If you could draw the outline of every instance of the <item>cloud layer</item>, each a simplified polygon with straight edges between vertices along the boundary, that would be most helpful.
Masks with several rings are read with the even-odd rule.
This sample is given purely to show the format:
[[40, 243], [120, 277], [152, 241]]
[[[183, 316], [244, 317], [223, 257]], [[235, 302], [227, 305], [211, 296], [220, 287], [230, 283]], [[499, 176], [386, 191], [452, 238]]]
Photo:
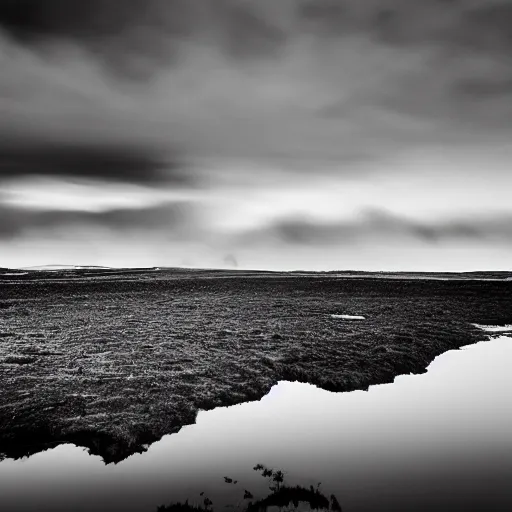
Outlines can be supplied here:
[[[504, 188], [512, 185], [507, 169], [512, 131], [512, 0], [159, 0], [94, 0], [75, 3], [58, 0], [0, 0], [0, 186], [50, 180], [63, 195], [69, 182], [87, 182], [91, 191], [115, 183], [111, 204], [119, 204], [124, 184], [154, 190], [153, 201], [121, 211], [113, 205], [110, 212], [66, 211], [63, 205], [48, 204], [44, 213], [1, 198], [3, 244], [52, 232], [65, 239], [66, 233], [106, 229], [120, 234], [146, 226], [166, 240], [177, 224], [161, 213], [163, 191], [181, 191], [197, 199], [187, 214], [188, 241], [205, 245], [221, 258], [241, 251], [239, 244], [246, 242], [268, 267], [271, 255], [297, 244], [321, 250], [363, 238], [376, 244], [387, 238], [406, 248], [409, 243], [480, 243], [512, 246], [506, 224], [510, 211], [502, 201]], [[391, 213], [362, 221], [353, 217], [371, 208]]]

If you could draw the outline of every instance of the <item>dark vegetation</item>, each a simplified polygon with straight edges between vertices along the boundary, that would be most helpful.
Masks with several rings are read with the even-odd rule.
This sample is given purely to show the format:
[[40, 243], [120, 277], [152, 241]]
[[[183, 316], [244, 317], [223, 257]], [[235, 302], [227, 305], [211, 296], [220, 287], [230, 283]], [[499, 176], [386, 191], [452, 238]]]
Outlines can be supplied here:
[[[392, 381], [398, 374], [423, 373], [428, 364], [442, 352], [485, 339], [487, 335], [471, 324], [512, 324], [512, 281], [498, 280], [510, 275], [490, 275], [494, 280], [429, 280], [405, 277], [399, 279], [342, 277], [332, 274], [277, 274], [252, 272], [93, 270], [31, 273], [19, 276], [0, 276], [0, 454], [17, 459], [66, 441], [86, 447], [109, 462], [117, 462], [164, 436], [194, 422], [198, 409], [208, 409], [259, 399], [280, 380], [308, 382], [330, 391], [350, 391]], [[352, 322], [331, 318], [332, 314], [364, 315], [366, 321]]]
[[[321, 482], [315, 489], [312, 485], [309, 489], [301, 486], [287, 486], [284, 481], [284, 473], [280, 470], [275, 470], [259, 464], [253, 469], [269, 480], [269, 488], [271, 493], [263, 499], [256, 500], [251, 492], [244, 490], [243, 497], [236, 506], [229, 507], [239, 511], [250, 512], [265, 512], [272, 507], [277, 507], [281, 510], [292, 511], [297, 509], [300, 503], [309, 505], [309, 510], [319, 510], [337, 512], [343, 512], [336, 495], [331, 495], [329, 500], [320, 490]], [[204, 497], [204, 493], [199, 494], [203, 500], [203, 505], [191, 505], [188, 500], [184, 503], [179, 502], [161, 506], [157, 508], [157, 512], [211, 512], [215, 509], [214, 504], [208, 497]], [[233, 483], [232, 479], [228, 482], [225, 477], [226, 483]]]

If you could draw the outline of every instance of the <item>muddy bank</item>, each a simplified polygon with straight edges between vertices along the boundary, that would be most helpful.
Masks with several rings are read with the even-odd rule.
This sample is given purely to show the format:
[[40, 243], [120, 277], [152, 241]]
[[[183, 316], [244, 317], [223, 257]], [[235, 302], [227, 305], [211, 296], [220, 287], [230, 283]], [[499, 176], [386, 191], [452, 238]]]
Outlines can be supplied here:
[[[147, 445], [195, 421], [197, 411], [262, 398], [278, 380], [294, 380], [311, 383], [331, 391], [349, 391], [392, 381], [398, 374], [423, 373], [430, 362], [440, 353], [485, 339], [486, 334], [472, 324], [512, 324], [512, 283], [495, 281], [433, 281], [369, 279], [347, 279], [329, 276], [230, 275], [226, 277], [188, 273], [186, 279], [176, 279], [170, 271], [140, 278], [127, 272], [128, 278], [68, 271], [64, 280], [60, 274], [11, 277], [0, 285], [0, 453], [12, 458], [22, 457], [66, 441], [86, 447], [109, 462], [118, 462], [133, 453], [144, 451]], [[341, 315], [364, 317], [360, 322], [344, 321]]]

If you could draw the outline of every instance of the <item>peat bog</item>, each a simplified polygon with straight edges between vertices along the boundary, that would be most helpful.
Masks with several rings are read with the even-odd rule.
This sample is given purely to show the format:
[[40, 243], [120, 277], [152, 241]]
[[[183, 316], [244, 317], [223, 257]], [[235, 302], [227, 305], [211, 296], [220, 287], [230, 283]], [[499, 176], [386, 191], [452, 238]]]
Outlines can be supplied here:
[[[512, 282], [509, 275], [454, 276], [441, 279], [429, 279], [425, 276], [341, 276], [334, 274], [153, 270], [116, 270], [91, 269], [54, 272], [28, 272], [14, 277], [11, 271], [0, 272], [0, 455], [18, 459], [64, 442], [86, 447], [109, 463], [121, 461], [133, 453], [145, 451], [151, 443], [194, 422], [199, 409], [205, 410], [262, 398], [278, 381], [288, 380], [314, 384], [329, 391], [350, 391], [392, 381], [397, 374], [422, 373], [433, 359], [444, 352], [486, 339], [486, 334], [475, 325], [503, 325], [512, 323]], [[345, 321], [332, 315], [365, 317], [358, 321]]]

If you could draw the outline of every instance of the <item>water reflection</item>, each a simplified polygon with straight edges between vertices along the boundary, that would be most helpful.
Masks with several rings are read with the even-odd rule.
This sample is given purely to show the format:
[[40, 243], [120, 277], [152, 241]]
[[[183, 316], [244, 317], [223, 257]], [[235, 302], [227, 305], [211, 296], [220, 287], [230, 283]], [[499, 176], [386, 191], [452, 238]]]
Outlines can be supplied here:
[[[7, 460], [0, 463], [0, 509], [12, 511], [96, 511], [155, 512], [157, 505], [189, 498], [200, 503], [199, 493], [204, 492], [216, 505], [228, 503], [238, 504], [246, 488], [258, 498], [268, 494], [268, 485], [251, 469], [258, 462], [284, 470], [286, 481], [294, 485], [315, 486], [320, 482], [325, 494], [337, 494], [344, 511], [396, 510], [512, 510], [512, 498], [509, 490], [512, 471], [512, 341], [504, 336], [457, 351], [448, 352], [435, 360], [423, 376], [399, 376], [393, 384], [372, 387], [369, 392], [330, 393], [306, 384], [282, 382], [260, 401], [199, 413], [196, 424], [151, 446], [146, 454], [137, 454], [117, 465], [105, 466], [100, 459], [75, 446], [65, 445], [20, 461]], [[226, 484], [224, 478], [237, 479], [237, 484]]]

